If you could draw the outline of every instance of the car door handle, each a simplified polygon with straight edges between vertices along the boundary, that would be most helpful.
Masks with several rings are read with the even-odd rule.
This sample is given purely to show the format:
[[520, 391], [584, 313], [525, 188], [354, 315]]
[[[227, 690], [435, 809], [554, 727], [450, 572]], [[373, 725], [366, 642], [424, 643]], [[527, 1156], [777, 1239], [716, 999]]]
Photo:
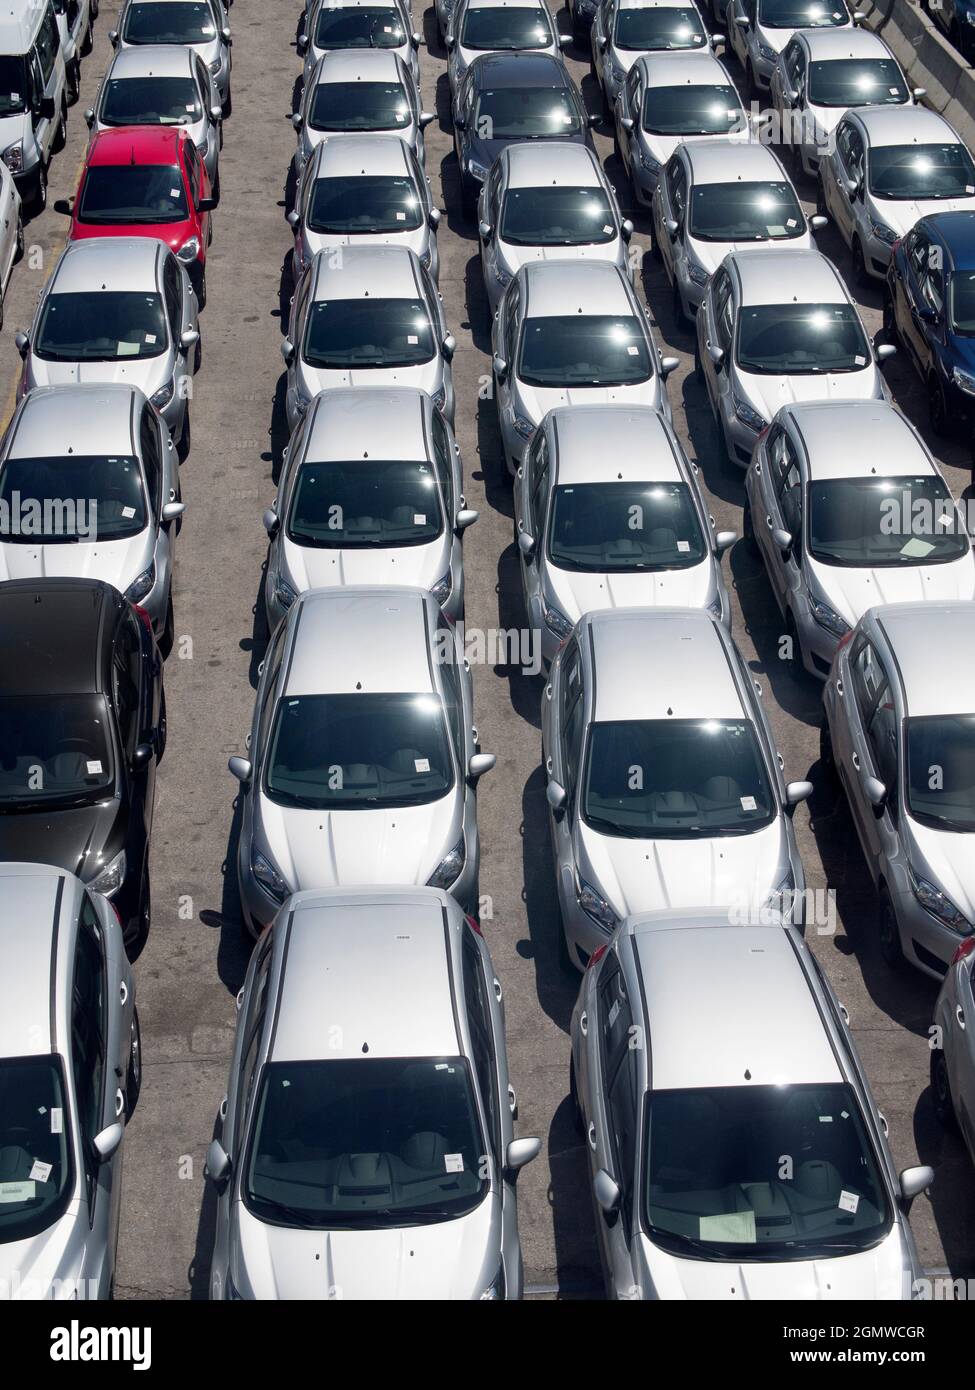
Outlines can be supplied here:
[[966, 1029], [966, 1025], [965, 1016], [962, 1008], [960, 1005], [955, 1008], [956, 1020], [960, 1028]]
[[838, 678], [835, 686], [837, 694], [842, 698], [844, 695], [844, 687], [842, 679]]
[[580, 1017], [580, 1030], [583, 1036], [587, 1036], [588, 1032], [588, 1016], [586, 1011], [583, 1011]]
[[119, 986], [119, 996], [120, 1004], [124, 1006], [128, 998], [128, 989], [126, 984], [123, 980]]
[[587, 1133], [587, 1139], [590, 1147], [593, 1152], [596, 1152], [596, 1139], [595, 1126], [594, 1122], [590, 1122]]
[[115, 1113], [117, 1118], [122, 1116], [125, 1107], [125, 1098], [121, 1088], [117, 1088], [115, 1100]]
[[511, 1115], [514, 1119], [517, 1114], [517, 1096], [514, 1088], [509, 1082], [507, 1090], [509, 1109]]
[[767, 514], [766, 519], [766, 524], [769, 529], [773, 529], [773, 520], [770, 514]]
[[493, 980], [493, 986], [497, 1002], [501, 1004], [503, 995], [502, 988], [499, 980], [495, 977]]
[[858, 754], [854, 752], [851, 757], [851, 761], [853, 766], [855, 770], [860, 771], [861, 766]]

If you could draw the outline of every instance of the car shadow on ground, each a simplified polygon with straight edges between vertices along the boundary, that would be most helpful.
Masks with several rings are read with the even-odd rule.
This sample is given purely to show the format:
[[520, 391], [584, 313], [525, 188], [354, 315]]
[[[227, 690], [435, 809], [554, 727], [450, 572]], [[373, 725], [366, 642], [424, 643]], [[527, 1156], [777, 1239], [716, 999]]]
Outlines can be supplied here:
[[[936, 1116], [931, 1087], [927, 1086], [918, 1099], [913, 1114], [913, 1134], [920, 1164], [929, 1164], [935, 1171], [935, 1181], [926, 1197], [918, 1200], [930, 1202], [934, 1219], [944, 1251], [946, 1264], [953, 1278], [975, 1279], [975, 1181], [973, 1177], [972, 1159], [957, 1128], [943, 1126]], [[961, 1298], [968, 1296], [967, 1291], [962, 1291]]]
[[541, 656], [538, 633], [529, 629], [522, 594], [519, 553], [513, 543], [503, 550], [498, 562], [498, 621], [500, 635], [508, 634], [507, 661], [494, 666], [495, 675], [508, 681], [510, 703], [515, 713], [529, 725], [540, 731], [540, 702], [545, 681], [541, 671]]
[[[187, 1278], [191, 1301], [208, 1301], [210, 1296], [210, 1275], [213, 1249], [216, 1231], [217, 1201], [216, 1189], [204, 1173], [202, 1192], [193, 1257], [187, 1271]], [[210, 1139], [218, 1138], [222, 1129], [218, 1116], [214, 1121]]]
[[468, 312], [468, 323], [464, 325], [470, 332], [474, 347], [478, 350], [490, 356], [492, 346], [491, 341], [492, 319], [489, 302], [483, 279], [479, 246], [477, 252], [469, 258], [464, 268], [465, 290], [465, 300]]
[[[560, 1299], [602, 1298], [604, 1294], [594, 1222], [596, 1218], [589, 1193], [591, 1188], [585, 1142], [577, 1124], [571, 1097], [567, 1094], [553, 1115], [547, 1138], [547, 1148], [551, 1176], [547, 1196], [551, 1211]], [[568, 1093], [568, 1066], [566, 1072], [566, 1089]]]
[[423, 21], [423, 32], [425, 44], [431, 56], [443, 59], [448, 55], [445, 45], [441, 42], [435, 6], [432, 6], [425, 10], [422, 17]]
[[578, 995], [580, 976], [565, 959], [561, 941], [562, 925], [557, 896], [545, 791], [546, 780], [541, 761], [541, 741], [539, 737], [539, 763], [525, 783], [522, 796], [522, 817], [523, 897], [529, 936], [517, 943], [516, 949], [520, 957], [533, 961], [535, 969], [536, 997], [543, 1011], [562, 1031], [568, 1033], [572, 1010]]

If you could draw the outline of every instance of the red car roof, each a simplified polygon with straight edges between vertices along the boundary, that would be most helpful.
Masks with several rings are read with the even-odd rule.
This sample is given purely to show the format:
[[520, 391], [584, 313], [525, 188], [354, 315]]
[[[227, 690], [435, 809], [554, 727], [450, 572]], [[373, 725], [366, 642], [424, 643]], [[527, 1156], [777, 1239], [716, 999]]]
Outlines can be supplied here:
[[86, 165], [155, 164], [174, 164], [178, 162], [182, 144], [188, 137], [184, 130], [153, 126], [130, 126], [99, 132], [92, 141], [86, 161]]

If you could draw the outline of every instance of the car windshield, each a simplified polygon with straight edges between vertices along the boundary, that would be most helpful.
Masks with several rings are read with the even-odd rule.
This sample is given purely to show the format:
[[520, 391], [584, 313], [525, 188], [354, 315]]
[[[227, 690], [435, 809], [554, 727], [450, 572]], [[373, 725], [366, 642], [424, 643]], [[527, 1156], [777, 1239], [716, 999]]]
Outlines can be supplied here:
[[146, 527], [149, 516], [139, 461], [132, 456], [60, 456], [8, 458], [0, 467], [0, 541], [6, 543], [51, 544], [118, 540], [134, 536]]
[[123, 39], [130, 44], [200, 44], [212, 41], [217, 36], [209, 0], [167, 0], [163, 3], [156, 3], [151, 0], [140, 0], [127, 9]]
[[159, 124], [171, 126], [186, 126], [199, 121], [203, 114], [197, 85], [191, 77], [156, 77], [147, 75], [134, 78], [108, 80], [103, 97], [99, 119], [103, 125], [115, 127], [142, 124]]
[[908, 810], [915, 819], [938, 830], [970, 834], [975, 832], [975, 714], [956, 714], [939, 716], [908, 717], [906, 721], [906, 778]]
[[680, 1257], [730, 1261], [811, 1260], [862, 1250], [880, 1242], [890, 1229], [892, 1213], [854, 1088], [839, 1082], [828, 1084], [727, 1085], [722, 1087], [654, 1092], [648, 1103], [645, 1137], [644, 1219], [649, 1237], [658, 1246]]
[[428, 311], [420, 300], [374, 299], [322, 301], [314, 302], [308, 320], [303, 356], [309, 366], [327, 369], [347, 369], [367, 367], [386, 368], [413, 366], [429, 361], [435, 354], [433, 329]]
[[671, 719], [594, 722], [589, 736], [584, 784], [583, 815], [587, 824], [602, 834], [633, 838], [695, 838], [748, 833], [769, 825], [775, 816], [775, 795], [768, 777], [753, 724], [747, 719], [706, 720]]
[[536, 88], [513, 87], [484, 91], [479, 94], [470, 127], [476, 134], [489, 133], [483, 138], [521, 140], [580, 134], [582, 127], [579, 112], [570, 92], [566, 88], [543, 87]]
[[311, 192], [306, 222], [310, 230], [320, 233], [369, 234], [413, 231], [420, 227], [423, 219], [423, 207], [413, 182], [406, 176], [362, 175], [351, 177], [335, 177], [317, 180]]
[[969, 554], [970, 546], [961, 516], [946, 485], [939, 475], [913, 477], [859, 477], [813, 481], [808, 486], [809, 552], [817, 561], [838, 566], [863, 567], [927, 565], [951, 562]]
[[25, 112], [27, 108], [29, 87], [25, 56], [0, 55], [0, 117]]
[[656, 8], [623, 9], [617, 13], [614, 36], [615, 47], [625, 51], [649, 51], [703, 47], [705, 40], [705, 30], [700, 16], [695, 7], [664, 6]]
[[745, 371], [771, 375], [851, 372], [866, 369], [872, 360], [872, 353], [855, 308], [849, 304], [793, 304], [745, 306], [739, 314], [737, 363]]
[[437, 538], [443, 530], [442, 502], [432, 466], [424, 461], [356, 459], [348, 462], [303, 463], [296, 479], [287, 530], [289, 539], [300, 545], [322, 548], [354, 548], [399, 546], [425, 544]]
[[644, 98], [642, 118], [643, 129], [649, 133], [675, 135], [728, 134], [747, 120], [735, 89], [728, 85], [686, 83], [678, 86], [654, 86], [647, 89]]
[[460, 41], [462, 46], [469, 49], [488, 51], [544, 49], [555, 41], [547, 12], [542, 6], [470, 8], [466, 12]]
[[398, 82], [332, 82], [320, 84], [314, 92], [309, 122], [313, 129], [321, 131], [362, 131], [395, 129], [407, 126], [411, 118], [411, 110], [407, 94]]
[[81, 223], [114, 224], [154, 224], [186, 221], [189, 213], [182, 172], [178, 166], [158, 165], [97, 165], [88, 167], [76, 216]]
[[0, 696], [0, 812], [31, 810], [50, 810], [53, 802], [79, 806], [103, 798], [112, 791], [114, 774], [107, 706], [103, 695], [16, 696]]
[[61, 1214], [71, 1196], [73, 1181], [71, 1134], [60, 1060], [51, 1054], [0, 1059], [0, 1245], [29, 1239], [50, 1227]]
[[256, 1217], [282, 1225], [336, 1229], [368, 1229], [417, 1226], [462, 1216], [480, 1204], [489, 1187], [481, 1155], [485, 1152], [469, 1064], [461, 1057], [384, 1057], [269, 1063], [263, 1070], [243, 1188], [243, 1200]]
[[279, 700], [266, 763], [265, 790], [270, 800], [287, 807], [328, 810], [403, 807], [427, 803], [445, 795], [454, 785], [454, 771], [449, 749], [442, 700], [435, 694], [357, 693], [352, 694], [289, 696]]
[[850, 17], [844, 0], [759, 0], [758, 17], [762, 27], [770, 29], [785, 29], [833, 27], [850, 23]]
[[601, 187], [574, 187], [552, 185], [530, 188], [510, 188], [504, 198], [500, 231], [502, 240], [515, 245], [588, 245], [610, 242], [617, 234], [616, 214], [611, 210], [608, 198]]
[[708, 552], [690, 490], [684, 482], [637, 483], [609, 482], [557, 486], [554, 494], [549, 532], [549, 556], [554, 565], [567, 570], [606, 573], [684, 569], [700, 563]]
[[33, 349], [39, 358], [57, 361], [101, 361], [150, 358], [160, 355], [169, 344], [161, 295], [130, 291], [103, 291], [50, 294], [45, 301]]
[[790, 182], [733, 182], [729, 183], [697, 185], [693, 188], [691, 197], [689, 230], [692, 237], [705, 241], [730, 242], [789, 239], [802, 236], [807, 230], [806, 218]]
[[315, 46], [320, 49], [378, 48], [387, 49], [402, 46], [407, 38], [399, 11], [389, 6], [362, 7], [351, 8], [321, 8], [315, 33]]
[[975, 194], [975, 165], [967, 149], [960, 142], [940, 145], [909, 145], [875, 147], [868, 152], [868, 179], [870, 192], [880, 198], [919, 200], [939, 200], [955, 198], [972, 198]]
[[952, 274], [949, 281], [949, 317], [952, 330], [960, 336], [971, 337], [975, 336], [975, 272], [961, 271]]
[[849, 58], [811, 63], [809, 69], [808, 92], [810, 102], [820, 106], [844, 108], [866, 105], [903, 104], [908, 100], [908, 90], [898, 64], [892, 59], [859, 59]]
[[570, 314], [526, 319], [522, 335], [519, 376], [525, 384], [542, 387], [603, 386], [636, 384], [648, 380], [652, 374], [650, 350], [644, 331], [635, 316], [580, 315]]

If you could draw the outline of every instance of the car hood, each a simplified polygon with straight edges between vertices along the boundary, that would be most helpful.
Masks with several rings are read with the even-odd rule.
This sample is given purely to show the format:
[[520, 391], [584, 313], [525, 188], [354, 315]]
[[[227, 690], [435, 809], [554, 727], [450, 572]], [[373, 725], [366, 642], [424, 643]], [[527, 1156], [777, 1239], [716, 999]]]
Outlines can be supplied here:
[[311, 589], [352, 585], [410, 585], [430, 590], [443, 575], [450, 561], [442, 535], [428, 544], [381, 548], [368, 547], [341, 549], [305, 547], [288, 540], [284, 541], [285, 564], [298, 592]]
[[515, 137], [492, 139], [484, 139], [468, 132], [468, 142], [463, 153], [488, 169], [506, 148], [519, 143], [537, 144], [552, 139], [577, 143], [585, 143], [587, 131], [583, 130], [577, 134], [554, 132], [550, 135], [533, 136], [530, 141], [521, 142]]
[[941, 888], [970, 922], [975, 922], [975, 835], [934, 829], [908, 816], [909, 830], [919, 854], [911, 859], [918, 873], [928, 878]]
[[854, 626], [866, 610], [876, 605], [931, 600], [975, 599], [975, 557], [970, 553], [950, 563], [931, 565], [918, 564], [902, 567], [852, 568], [824, 565], [809, 558], [810, 570], [828, 604], [843, 616], [850, 626]]
[[0, 118], [0, 149], [6, 149], [9, 145], [26, 136], [29, 129], [28, 118], [25, 112], [10, 114]]
[[[45, 1300], [52, 1298], [57, 1291], [52, 1285], [55, 1280], [67, 1282], [59, 1297], [72, 1298], [71, 1281], [79, 1279], [84, 1248], [82, 1233], [88, 1231], [87, 1220], [81, 1220], [82, 1204], [77, 1198], [70, 1202], [61, 1217], [45, 1230], [25, 1240], [0, 1244], [0, 1285], [5, 1291], [5, 1297], [14, 1301]], [[83, 1298], [93, 1296], [85, 1288], [73, 1296]]]
[[0, 581], [54, 577], [97, 579], [109, 583], [122, 592], [148, 567], [153, 551], [153, 532], [148, 527], [133, 537], [116, 541], [67, 543], [43, 545], [21, 544], [0, 544]]
[[876, 208], [878, 216], [885, 222], [901, 237], [909, 232], [920, 218], [933, 215], [956, 211], [975, 211], [975, 196], [965, 196], [948, 199], [884, 199], [871, 196], [871, 200]]
[[365, 367], [348, 369], [318, 369], [302, 364], [302, 372], [312, 396], [319, 391], [339, 387], [373, 387], [388, 388], [398, 386], [412, 387], [431, 392], [439, 385], [441, 375], [437, 368], [437, 360], [435, 356], [426, 362], [415, 365], [396, 368]]
[[785, 249], [792, 251], [816, 249], [808, 227], [803, 235], [785, 240], [777, 241], [773, 240], [732, 242], [722, 242], [703, 240], [689, 236], [689, 242], [693, 249], [693, 256], [709, 274], [713, 274], [726, 256], [730, 253], [739, 251]]
[[344, 247], [403, 246], [414, 251], [419, 256], [423, 254], [427, 246], [427, 228], [423, 224], [418, 228], [409, 231], [395, 232], [378, 232], [363, 234], [319, 233], [306, 229], [303, 233], [310, 257], [322, 250], [329, 250]]
[[110, 797], [93, 805], [63, 810], [37, 810], [21, 813], [13, 812], [0, 815], [0, 861], [46, 862], [75, 874], [87, 881], [94, 876], [121, 847], [121, 837], [117, 843], [114, 834], [119, 807], [117, 801]]
[[251, 1297], [267, 1300], [305, 1299], [388, 1300], [475, 1300], [495, 1275], [500, 1249], [500, 1203], [491, 1193], [474, 1211], [460, 1218], [424, 1225], [375, 1230], [302, 1230], [261, 1223], [239, 1202], [235, 1208], [237, 1266], [235, 1283], [249, 1287]]
[[83, 384], [112, 384], [135, 385], [149, 397], [169, 380], [171, 357], [168, 353], [141, 361], [121, 359], [114, 361], [62, 362], [45, 360], [32, 353], [30, 357], [30, 373], [33, 386], [53, 386]]
[[700, 608], [709, 600], [713, 586], [712, 564], [707, 559], [690, 568], [648, 573], [603, 573], [579, 572], [549, 567], [546, 572], [550, 581], [556, 606], [574, 623], [584, 613], [594, 609], [651, 606]]
[[518, 381], [518, 392], [522, 412], [528, 415], [534, 424], [539, 424], [548, 411], [558, 406], [573, 405], [587, 406], [616, 404], [629, 407], [643, 405], [660, 408], [662, 397], [659, 377], [655, 374], [645, 382], [629, 385], [605, 387], [595, 386], [553, 387], [537, 388]]
[[747, 399], [763, 416], [766, 421], [771, 421], [779, 409], [786, 404], [836, 400], [884, 400], [882, 380], [876, 367], [869, 366], [864, 370], [836, 373], [796, 375], [764, 375], [736, 371], [735, 382]]
[[740, 129], [733, 129], [723, 134], [684, 135], [680, 134], [663, 134], [641, 130], [641, 137], [652, 155], [662, 164], [666, 164], [681, 143], [694, 143], [717, 140], [734, 140], [751, 142], [751, 129], [747, 125]]
[[175, 223], [147, 224], [149, 223], [104, 225], [73, 221], [71, 230], [70, 241], [77, 241], [85, 239], [119, 236], [129, 237], [134, 236], [147, 237], [161, 241], [175, 253], [179, 250], [190, 237], [198, 234], [198, 230], [190, 220]]
[[618, 236], [607, 242], [570, 246], [520, 245], [505, 241], [499, 244], [500, 259], [512, 275], [525, 265], [543, 261], [590, 260], [617, 264], [623, 268], [624, 258], [621, 254], [621, 244]]

